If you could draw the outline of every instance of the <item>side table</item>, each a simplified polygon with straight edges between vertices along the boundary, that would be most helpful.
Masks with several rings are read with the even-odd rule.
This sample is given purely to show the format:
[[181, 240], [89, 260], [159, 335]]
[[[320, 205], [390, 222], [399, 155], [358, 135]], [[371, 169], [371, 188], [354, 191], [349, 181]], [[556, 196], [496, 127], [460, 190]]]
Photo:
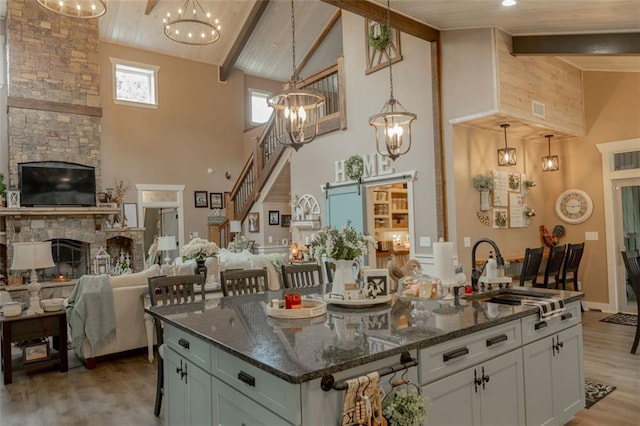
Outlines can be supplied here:
[[1, 360], [5, 385], [12, 383], [12, 374], [11, 343], [18, 341], [53, 336], [59, 347], [57, 353], [53, 353], [48, 359], [31, 364], [41, 366], [59, 364], [61, 373], [68, 371], [67, 343], [67, 333], [66, 310], [53, 312], [46, 312], [39, 314], [27, 315], [24, 311], [20, 316], [12, 317], [8, 317], [0, 316], [0, 326], [2, 330], [0, 346], [2, 354]]

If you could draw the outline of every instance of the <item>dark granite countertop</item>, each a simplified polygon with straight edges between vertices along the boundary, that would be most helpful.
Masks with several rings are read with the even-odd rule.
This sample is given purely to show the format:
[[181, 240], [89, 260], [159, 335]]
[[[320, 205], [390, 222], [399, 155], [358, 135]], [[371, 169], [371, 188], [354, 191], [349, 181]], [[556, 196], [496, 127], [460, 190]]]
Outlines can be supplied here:
[[[431, 312], [427, 319], [415, 320], [411, 317], [412, 305], [410, 301], [395, 299], [388, 303], [366, 308], [345, 308], [329, 305], [326, 315], [308, 319], [281, 319], [268, 316], [265, 310], [266, 303], [274, 298], [283, 299], [283, 290], [259, 294], [213, 299], [188, 305], [151, 307], [144, 309], [154, 316], [186, 332], [210, 342], [217, 347], [291, 383], [301, 383], [411, 350], [430, 346], [530, 315], [537, 314], [537, 308], [529, 306], [515, 306], [487, 303], [485, 299], [504, 290], [498, 290], [472, 295], [458, 301], [428, 300], [428, 308]], [[567, 303], [581, 299], [584, 293], [567, 291], [513, 287], [511, 292], [534, 291], [541, 295], [558, 296]], [[321, 290], [304, 290], [308, 297], [321, 298]]]

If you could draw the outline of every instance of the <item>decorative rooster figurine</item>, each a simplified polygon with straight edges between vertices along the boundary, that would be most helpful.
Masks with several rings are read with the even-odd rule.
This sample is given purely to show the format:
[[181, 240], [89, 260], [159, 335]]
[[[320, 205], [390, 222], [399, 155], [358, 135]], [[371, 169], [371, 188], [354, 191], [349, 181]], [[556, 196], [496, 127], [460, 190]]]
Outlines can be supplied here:
[[563, 225], [556, 225], [550, 234], [548, 230], [545, 225], [541, 225], [540, 230], [543, 241], [546, 246], [550, 248], [558, 244], [560, 237], [564, 236], [566, 231]]

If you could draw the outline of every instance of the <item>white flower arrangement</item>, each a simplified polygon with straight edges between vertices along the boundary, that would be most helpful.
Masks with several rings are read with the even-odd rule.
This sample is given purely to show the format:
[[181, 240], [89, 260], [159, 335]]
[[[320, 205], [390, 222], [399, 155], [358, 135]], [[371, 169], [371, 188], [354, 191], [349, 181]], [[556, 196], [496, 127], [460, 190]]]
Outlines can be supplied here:
[[183, 260], [193, 259], [198, 260], [203, 260], [208, 257], [216, 255], [219, 251], [219, 247], [213, 242], [209, 242], [208, 240], [200, 238], [194, 238], [181, 249], [181, 252]]
[[325, 227], [318, 233], [310, 244], [312, 253], [314, 258], [319, 259], [323, 254], [335, 260], [353, 260], [368, 253], [368, 245], [375, 246], [376, 242], [375, 238], [360, 233], [353, 227], [350, 221], [340, 229], [333, 227]]
[[525, 207], [524, 211], [523, 212], [524, 215], [529, 218], [532, 217], [534, 217], [536, 214], [535, 210], [533, 208]]

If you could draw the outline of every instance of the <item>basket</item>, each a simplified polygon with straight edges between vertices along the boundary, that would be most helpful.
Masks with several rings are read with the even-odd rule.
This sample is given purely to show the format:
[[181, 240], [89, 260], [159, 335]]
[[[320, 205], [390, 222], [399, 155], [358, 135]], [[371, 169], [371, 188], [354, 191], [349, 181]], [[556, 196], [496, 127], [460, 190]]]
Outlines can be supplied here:
[[302, 309], [284, 309], [284, 301], [280, 301], [279, 308], [274, 308], [268, 305], [266, 307], [266, 311], [267, 315], [275, 318], [296, 319], [313, 318], [325, 314], [327, 310], [327, 306], [324, 301], [307, 299], [302, 299]]

